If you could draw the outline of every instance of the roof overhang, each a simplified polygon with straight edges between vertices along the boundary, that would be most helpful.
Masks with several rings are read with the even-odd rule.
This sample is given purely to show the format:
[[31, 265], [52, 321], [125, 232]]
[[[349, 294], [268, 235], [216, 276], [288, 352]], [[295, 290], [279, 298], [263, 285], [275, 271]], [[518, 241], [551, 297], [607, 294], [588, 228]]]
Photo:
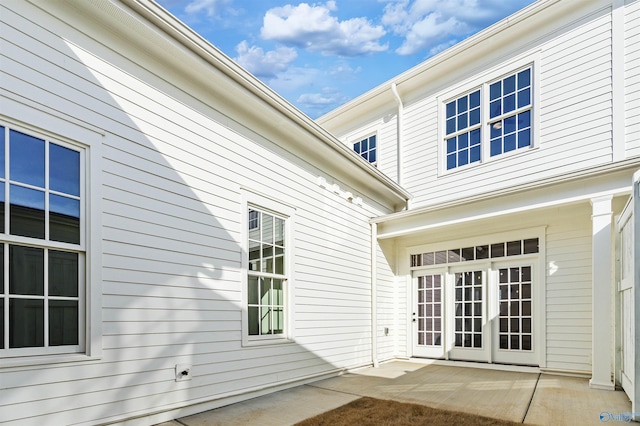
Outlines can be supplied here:
[[[224, 105], [223, 114], [260, 135], [268, 138], [278, 145], [316, 167], [323, 173], [347, 183], [364, 194], [397, 211], [405, 208], [410, 194], [342, 143], [330, 133], [224, 54], [218, 49], [155, 2], [151, 0], [65, 0], [64, 4], [75, 10], [87, 21], [87, 29], [91, 24], [104, 26], [114, 37], [125, 38], [147, 54], [164, 63], [182, 76], [188, 76], [189, 80], [200, 91], [191, 94], [206, 103], [206, 95]], [[42, 0], [28, 0], [46, 10], [51, 11], [61, 3]]]
[[593, 199], [600, 197], [630, 195], [632, 188], [632, 176], [640, 167], [640, 162], [636, 159], [592, 169], [584, 170], [562, 177], [557, 177], [511, 188], [498, 192], [479, 194], [474, 197], [443, 204], [425, 206], [417, 209], [385, 215], [371, 220], [378, 228], [377, 236], [379, 240], [398, 238], [424, 233], [452, 226], [456, 226], [493, 219], [508, 220], [509, 216], [521, 213], [554, 208], [573, 204], [588, 203]]

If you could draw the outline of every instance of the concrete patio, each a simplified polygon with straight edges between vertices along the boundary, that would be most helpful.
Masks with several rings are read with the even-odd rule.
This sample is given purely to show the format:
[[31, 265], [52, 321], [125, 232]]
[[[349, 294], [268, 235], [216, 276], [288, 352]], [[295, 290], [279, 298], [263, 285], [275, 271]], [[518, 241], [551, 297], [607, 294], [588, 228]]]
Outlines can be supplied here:
[[253, 424], [278, 426], [292, 424], [340, 406], [363, 396], [427, 405], [431, 407], [475, 414], [529, 424], [558, 424], [593, 425], [624, 420], [620, 415], [631, 411], [631, 404], [624, 392], [589, 389], [588, 379], [538, 373], [535, 368], [511, 368], [512, 371], [496, 370], [482, 364], [429, 362], [411, 360], [386, 363], [377, 368], [365, 368], [332, 378], [297, 387], [162, 424], [162, 426], [249, 425]]

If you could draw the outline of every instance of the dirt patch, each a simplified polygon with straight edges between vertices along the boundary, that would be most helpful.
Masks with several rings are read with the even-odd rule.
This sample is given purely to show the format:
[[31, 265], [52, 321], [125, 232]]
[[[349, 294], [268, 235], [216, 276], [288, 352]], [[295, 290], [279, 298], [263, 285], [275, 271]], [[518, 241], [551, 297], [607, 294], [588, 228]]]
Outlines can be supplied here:
[[405, 426], [428, 425], [497, 426], [517, 425], [518, 423], [469, 414], [437, 409], [416, 404], [402, 403], [394, 401], [363, 397], [335, 409], [295, 424], [298, 426], [350, 426], [354, 425], [365, 426]]

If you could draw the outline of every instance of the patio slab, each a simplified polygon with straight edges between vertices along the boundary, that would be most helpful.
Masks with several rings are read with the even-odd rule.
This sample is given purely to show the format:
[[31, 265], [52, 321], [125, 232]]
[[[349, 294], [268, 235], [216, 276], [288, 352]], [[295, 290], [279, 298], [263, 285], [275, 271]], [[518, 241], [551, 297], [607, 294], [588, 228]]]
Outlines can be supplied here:
[[429, 364], [421, 361], [394, 361], [381, 365], [377, 368], [366, 368], [346, 373], [340, 376], [315, 382], [191, 416], [163, 424], [163, 426], [198, 426], [229, 425], [290, 425], [338, 407], [363, 396], [420, 404], [432, 407], [480, 415], [528, 424], [578, 424], [582, 425], [599, 424], [603, 421], [620, 419], [620, 415], [631, 411], [631, 404], [624, 392], [589, 389], [588, 379], [542, 374], [531, 368], [515, 369], [520, 371], [497, 370], [486, 364], [455, 363], [447, 365], [438, 362]]
[[[370, 369], [363, 372], [356, 372], [310, 384], [311, 386], [343, 392], [356, 393], [360, 395], [383, 399], [390, 399], [402, 402], [416, 403], [432, 407], [475, 414], [518, 422], [522, 422], [535, 389], [538, 374], [532, 373], [454, 366], [417, 364], [412, 362], [393, 362], [391, 366], [383, 365], [379, 367], [380, 374], [372, 375], [377, 369]], [[404, 374], [391, 378], [385, 377], [387, 372], [391, 368], [395, 370], [404, 369]]]
[[542, 425], [551, 424], [565, 424], [598, 425], [609, 422], [618, 423], [626, 419], [625, 414], [631, 412], [631, 403], [624, 391], [613, 391], [594, 389], [589, 388], [588, 379], [551, 375], [542, 375], [533, 398], [525, 423]]

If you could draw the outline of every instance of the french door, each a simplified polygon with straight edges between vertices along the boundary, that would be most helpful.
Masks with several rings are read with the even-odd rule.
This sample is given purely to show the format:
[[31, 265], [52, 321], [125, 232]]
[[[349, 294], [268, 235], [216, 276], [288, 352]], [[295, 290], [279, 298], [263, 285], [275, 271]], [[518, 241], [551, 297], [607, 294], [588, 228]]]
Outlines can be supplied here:
[[537, 365], [534, 318], [535, 296], [533, 264], [521, 262], [494, 262], [487, 264], [443, 268], [438, 270], [413, 271], [413, 302], [412, 311], [413, 355], [420, 357], [530, 365]]

